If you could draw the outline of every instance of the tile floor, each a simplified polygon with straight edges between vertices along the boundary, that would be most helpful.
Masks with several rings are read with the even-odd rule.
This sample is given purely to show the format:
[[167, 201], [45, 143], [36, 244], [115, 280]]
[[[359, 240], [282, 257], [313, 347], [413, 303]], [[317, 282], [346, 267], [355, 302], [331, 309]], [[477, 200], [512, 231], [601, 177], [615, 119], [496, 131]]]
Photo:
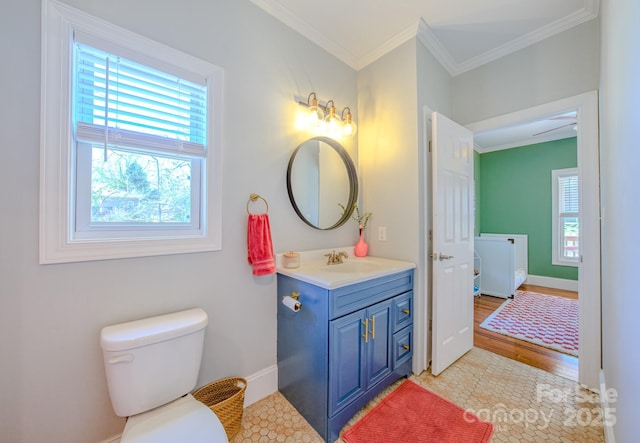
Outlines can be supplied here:
[[[603, 430], [596, 396], [572, 381], [480, 349], [474, 348], [436, 378], [427, 372], [411, 377], [413, 381], [486, 419], [493, 421], [495, 429], [490, 443], [536, 442], [579, 443], [597, 443], [604, 442]], [[282, 395], [276, 392], [244, 409], [243, 427], [230, 443], [261, 442], [310, 443], [323, 442], [321, 438], [287, 401]], [[399, 384], [402, 380], [388, 388], [366, 406], [345, 426], [344, 431], [352, 425]]]

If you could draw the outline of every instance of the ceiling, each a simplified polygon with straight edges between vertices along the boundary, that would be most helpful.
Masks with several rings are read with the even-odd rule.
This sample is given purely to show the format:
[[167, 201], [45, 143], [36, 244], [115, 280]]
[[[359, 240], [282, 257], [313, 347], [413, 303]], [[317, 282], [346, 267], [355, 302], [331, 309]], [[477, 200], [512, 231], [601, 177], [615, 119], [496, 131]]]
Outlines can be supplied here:
[[483, 153], [516, 147], [574, 137], [577, 135], [577, 120], [576, 111], [563, 113], [527, 123], [495, 129], [488, 131], [474, 133], [474, 140], [475, 148], [479, 153]]
[[[403, 0], [399, 2], [375, 0], [250, 0], [255, 4], [353, 68], [359, 70], [408, 40], [417, 37], [431, 52], [453, 77], [597, 17], [599, 10], [599, 0]], [[554, 129], [568, 122], [565, 116], [555, 116], [544, 121], [474, 136], [479, 151], [487, 151], [575, 136], [575, 125]], [[549, 132], [532, 137], [532, 135], [549, 130]]]

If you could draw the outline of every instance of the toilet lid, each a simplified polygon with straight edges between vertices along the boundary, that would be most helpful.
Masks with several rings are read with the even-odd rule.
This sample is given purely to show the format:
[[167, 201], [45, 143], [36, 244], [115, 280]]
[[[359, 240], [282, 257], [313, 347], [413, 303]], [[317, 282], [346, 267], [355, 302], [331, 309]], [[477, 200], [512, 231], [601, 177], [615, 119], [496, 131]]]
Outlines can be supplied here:
[[121, 438], [121, 443], [228, 443], [225, 431], [217, 416], [205, 405], [189, 394], [179, 399], [141, 414], [129, 417]]

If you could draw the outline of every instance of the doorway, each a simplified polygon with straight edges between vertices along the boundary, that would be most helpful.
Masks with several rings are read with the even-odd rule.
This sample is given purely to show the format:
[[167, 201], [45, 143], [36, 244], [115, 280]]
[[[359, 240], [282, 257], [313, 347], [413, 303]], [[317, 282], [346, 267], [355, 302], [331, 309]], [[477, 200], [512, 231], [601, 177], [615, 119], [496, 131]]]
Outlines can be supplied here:
[[[572, 112], [524, 125], [475, 135], [477, 198], [476, 224], [484, 239], [476, 239], [478, 274], [477, 278], [478, 294], [474, 300], [474, 345], [478, 347], [576, 381], [578, 377], [578, 266], [579, 240], [577, 160], [576, 113]], [[512, 271], [506, 256], [509, 249], [515, 250]], [[555, 215], [552, 207], [560, 207], [564, 208]], [[495, 239], [502, 240], [514, 239], [513, 245]], [[514, 287], [524, 281], [523, 287]]]
[[568, 112], [576, 112], [577, 131], [578, 169], [580, 185], [580, 212], [581, 216], [580, 235], [580, 259], [578, 277], [579, 309], [579, 345], [580, 349], [578, 375], [578, 382], [593, 389], [598, 387], [601, 364], [600, 295], [600, 221], [598, 126], [597, 91], [587, 93], [467, 125], [472, 132], [479, 133], [506, 127], [526, 124], [541, 119]]

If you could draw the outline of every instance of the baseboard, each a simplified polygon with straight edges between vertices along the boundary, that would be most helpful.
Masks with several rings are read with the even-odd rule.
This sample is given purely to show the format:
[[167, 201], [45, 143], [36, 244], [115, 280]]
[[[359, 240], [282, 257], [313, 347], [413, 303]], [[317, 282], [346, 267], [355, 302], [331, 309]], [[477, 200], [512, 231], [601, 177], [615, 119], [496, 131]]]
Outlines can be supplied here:
[[[615, 436], [613, 430], [613, 426], [607, 419], [608, 415], [609, 416], [615, 417], [615, 412], [608, 413], [608, 411], [615, 411], [614, 405], [610, 404], [609, 397], [606, 393], [608, 392], [607, 390], [604, 370], [601, 370], [599, 374], [600, 390], [600, 398], [601, 406], [603, 413], [602, 415], [605, 440], [605, 443], [615, 443]], [[615, 419], [611, 420], [614, 421]]]
[[245, 392], [245, 401], [244, 406], [246, 407], [276, 392], [278, 388], [278, 376], [277, 365], [273, 365], [246, 377], [247, 383], [247, 388]]
[[525, 282], [527, 284], [542, 286], [550, 288], [566, 290], [578, 292], [578, 280], [572, 280], [549, 277], [544, 276], [528, 275], [528, 276]]

